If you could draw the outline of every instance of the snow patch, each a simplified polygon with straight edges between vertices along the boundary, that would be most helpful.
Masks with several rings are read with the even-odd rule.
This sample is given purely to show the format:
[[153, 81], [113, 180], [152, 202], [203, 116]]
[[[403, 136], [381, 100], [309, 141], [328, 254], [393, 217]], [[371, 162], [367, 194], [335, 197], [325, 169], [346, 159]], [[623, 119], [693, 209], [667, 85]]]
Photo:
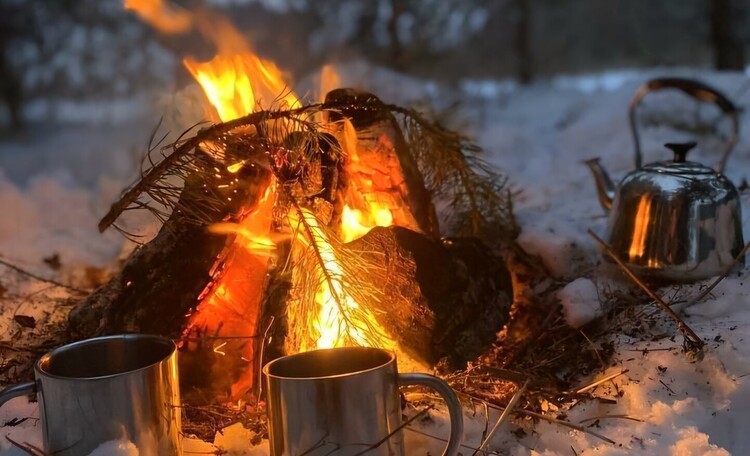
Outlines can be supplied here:
[[214, 441], [214, 445], [225, 453], [220, 453], [229, 456], [265, 456], [269, 454], [269, 443], [267, 439], [258, 444], [252, 444], [256, 437], [255, 433], [243, 427], [240, 422], [228, 427], [217, 433]]
[[585, 278], [579, 278], [568, 284], [557, 293], [557, 298], [561, 301], [566, 322], [574, 328], [578, 328], [592, 321], [603, 314], [597, 288], [592, 280]]
[[561, 278], [574, 277], [579, 274], [590, 265], [590, 259], [573, 238], [547, 230], [539, 230], [530, 227], [524, 229], [518, 238], [518, 242], [526, 252], [540, 257], [548, 271], [555, 277]]
[[89, 454], [89, 456], [139, 456], [139, 449], [131, 442], [123, 440], [113, 440], [102, 444]]

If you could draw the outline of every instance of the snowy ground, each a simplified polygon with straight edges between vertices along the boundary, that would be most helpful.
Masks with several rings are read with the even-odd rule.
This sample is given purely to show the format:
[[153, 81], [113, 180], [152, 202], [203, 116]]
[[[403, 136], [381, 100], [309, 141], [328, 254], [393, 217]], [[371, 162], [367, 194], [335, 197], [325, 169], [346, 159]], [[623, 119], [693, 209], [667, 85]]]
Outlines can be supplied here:
[[[387, 100], [402, 103], [425, 98], [444, 106], [463, 96], [459, 117], [488, 152], [487, 159], [507, 172], [520, 193], [515, 206], [523, 229], [520, 241], [530, 252], [541, 255], [547, 267], [558, 277], [574, 282], [561, 297], [573, 305], [568, 314], [576, 322], [591, 312], [581, 306], [597, 306], [596, 293], [615, 285], [612, 271], [598, 265], [599, 254], [585, 230], [605, 231], [606, 218], [596, 199], [593, 182], [581, 161], [599, 155], [615, 178], [621, 178], [631, 168], [633, 145], [628, 128], [626, 104], [637, 86], [650, 77], [665, 74], [697, 77], [720, 88], [743, 107], [750, 102], [748, 77], [688, 70], [624, 71], [578, 77], [562, 77], [521, 89], [509, 82], [467, 81], [457, 90], [446, 90], [428, 81], [416, 81], [359, 63], [343, 68], [343, 84], [367, 86]], [[544, 422], [530, 428], [528, 423], [515, 423], [497, 434], [490, 448], [512, 455], [699, 455], [750, 454], [750, 434], [743, 431], [750, 416], [750, 302], [744, 283], [747, 272], [727, 278], [705, 301], [685, 310], [688, 323], [709, 343], [704, 361], [692, 363], [679, 351], [680, 338], [645, 342], [619, 335], [614, 364], [599, 376], [628, 371], [599, 389], [598, 395], [617, 399], [617, 404], [583, 403], [567, 411], [567, 420], [588, 426], [616, 443], [607, 443], [594, 436]], [[137, 108], [130, 102], [122, 105], [123, 115], [69, 115], [79, 120], [67, 126], [39, 127], [24, 136], [14, 136], [0, 143], [0, 256], [39, 274], [87, 287], [86, 268], [113, 268], [126, 245], [116, 233], [97, 234], [95, 223], [123, 186], [135, 177], [138, 156], [155, 122], [154, 112], [165, 112], [146, 103]], [[66, 293], [24, 279], [3, 268], [0, 283], [0, 340], [19, 340], [35, 329], [18, 327], [13, 315], [35, 316], [38, 327], [56, 322], [65, 310], [54, 306]], [[41, 437], [38, 419], [29, 419], [13, 427], [11, 420], [38, 416], [37, 405], [20, 397], [0, 409], [0, 434], [38, 445]], [[267, 444], [250, 448], [248, 431], [235, 427], [211, 442], [186, 441], [186, 454], [205, 454], [221, 447], [233, 455], [267, 455]], [[653, 95], [666, 109], [647, 102], [646, 116], [681, 111], [685, 120], [710, 119], [714, 112], [674, 95]], [[644, 130], [644, 149], [648, 161], [669, 156], [661, 151], [661, 142], [687, 138], [687, 133], [661, 127]], [[741, 141], [730, 160], [727, 172], [735, 183], [750, 177], [750, 142]], [[465, 445], [476, 448], [488, 418], [483, 413], [466, 410]], [[439, 454], [442, 443], [414, 432], [406, 432], [409, 455]], [[438, 436], [447, 436], [445, 412], [437, 411], [431, 423], [419, 425], [423, 431]], [[713, 163], [719, 143], [697, 138], [703, 148], [692, 159]], [[58, 253], [63, 268], [54, 272], [42, 259]], [[750, 198], [744, 193], [746, 239], [750, 239]], [[1, 438], [0, 455], [23, 454]], [[687, 297], [697, 289], [697, 285], [679, 290]], [[525, 437], [508, 432], [525, 426]], [[750, 121], [743, 119], [743, 131], [750, 131]]]

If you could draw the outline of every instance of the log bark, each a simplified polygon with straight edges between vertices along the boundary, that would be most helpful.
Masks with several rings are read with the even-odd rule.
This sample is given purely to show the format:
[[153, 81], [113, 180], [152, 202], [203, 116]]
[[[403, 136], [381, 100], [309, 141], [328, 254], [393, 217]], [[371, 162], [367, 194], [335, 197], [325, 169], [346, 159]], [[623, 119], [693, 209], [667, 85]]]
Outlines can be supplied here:
[[[211, 270], [220, 254], [227, 244], [227, 236], [212, 234], [207, 231], [206, 227], [184, 217], [181, 209], [192, 205], [203, 196], [204, 186], [217, 184], [196, 177], [188, 180], [174, 211], [154, 239], [135, 250], [127, 260], [121, 271], [72, 310], [68, 321], [71, 332], [80, 337], [89, 337], [122, 332], [140, 332], [157, 334], [177, 338], [185, 327], [186, 315], [191, 313], [198, 303], [198, 297], [212, 279]], [[240, 194], [223, 208], [206, 209], [204, 216], [217, 222], [231, 218], [243, 207], [252, 207], [268, 177], [266, 173], [253, 169], [244, 175]]]
[[381, 284], [386, 300], [370, 304], [376, 307], [374, 314], [379, 323], [407, 354], [432, 366], [445, 359], [451, 368], [460, 368], [467, 362], [486, 352], [507, 320], [513, 294], [511, 278], [503, 260], [478, 240], [471, 238], [438, 240], [401, 227], [376, 227], [363, 237], [345, 246], [360, 253], [369, 264], [368, 271], [381, 271], [373, 276], [374, 283]]

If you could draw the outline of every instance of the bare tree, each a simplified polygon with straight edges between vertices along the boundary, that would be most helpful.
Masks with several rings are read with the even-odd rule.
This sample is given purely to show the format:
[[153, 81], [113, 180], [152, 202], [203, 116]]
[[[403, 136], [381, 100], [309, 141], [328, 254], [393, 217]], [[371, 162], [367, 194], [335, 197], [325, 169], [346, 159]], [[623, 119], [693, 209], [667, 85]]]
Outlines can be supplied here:
[[514, 0], [514, 17], [515, 21], [514, 32], [514, 47], [517, 63], [517, 79], [523, 84], [527, 84], [531, 82], [533, 78], [533, 60], [531, 48], [532, 19], [531, 14], [531, 0]]
[[724, 70], [743, 70], [745, 65], [743, 44], [736, 35], [733, 29], [734, 7], [733, 9], [732, 0], [710, 0], [710, 6], [711, 39], [715, 53], [715, 65], [717, 69]]

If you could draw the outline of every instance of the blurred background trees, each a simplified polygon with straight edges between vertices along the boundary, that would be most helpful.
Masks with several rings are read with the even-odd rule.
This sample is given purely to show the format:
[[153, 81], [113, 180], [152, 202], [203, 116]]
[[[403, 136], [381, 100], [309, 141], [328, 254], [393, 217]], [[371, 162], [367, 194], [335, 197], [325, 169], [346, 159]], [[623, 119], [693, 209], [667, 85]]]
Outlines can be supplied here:
[[[745, 70], [745, 57], [750, 41], [750, 4], [745, 0], [683, 0], [679, 2], [646, 0], [208, 0], [177, 1], [187, 7], [207, 3], [225, 12], [246, 33], [261, 55], [273, 60], [297, 77], [319, 68], [321, 64], [358, 59], [453, 85], [464, 79], [514, 79], [523, 83], [561, 73], [577, 73], [613, 69], [664, 66], [698, 66], [732, 70]], [[0, 0], [0, 93], [8, 114], [5, 120], [17, 126], [23, 122], [22, 108], [31, 100], [47, 97], [97, 98], [126, 97], [153, 87], [164, 87], [180, 80], [179, 58], [188, 53], [207, 58], [211, 52], [197, 37], [163, 38], [123, 10], [121, 0]]]

